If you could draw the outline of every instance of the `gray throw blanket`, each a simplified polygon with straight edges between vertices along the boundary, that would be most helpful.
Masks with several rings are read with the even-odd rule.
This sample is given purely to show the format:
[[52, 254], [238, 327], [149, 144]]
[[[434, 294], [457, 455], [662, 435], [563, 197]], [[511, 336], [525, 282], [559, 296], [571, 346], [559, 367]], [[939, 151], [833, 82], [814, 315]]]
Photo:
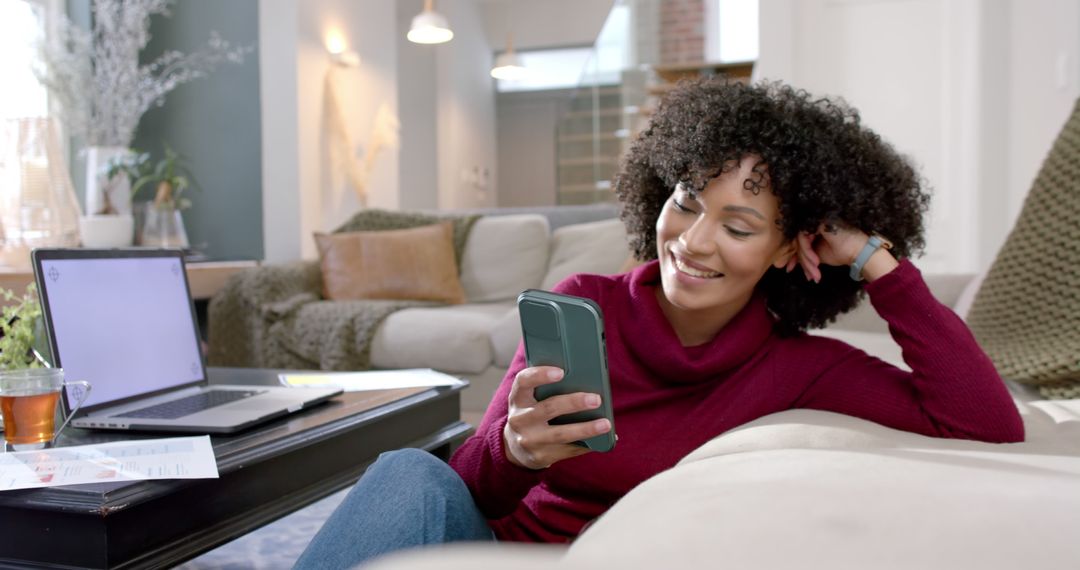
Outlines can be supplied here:
[[[330, 301], [321, 299], [322, 277], [318, 262], [302, 262], [297, 264], [264, 266], [234, 276], [211, 302], [209, 313], [209, 361], [212, 365], [294, 369], [363, 370], [371, 368], [371, 342], [379, 325], [393, 312], [409, 307], [438, 305], [432, 302], [389, 300]], [[402, 229], [451, 220], [454, 225], [454, 246], [458, 269], [468, 234], [479, 216], [457, 217], [377, 210], [364, 210], [334, 231], [339, 232]]]

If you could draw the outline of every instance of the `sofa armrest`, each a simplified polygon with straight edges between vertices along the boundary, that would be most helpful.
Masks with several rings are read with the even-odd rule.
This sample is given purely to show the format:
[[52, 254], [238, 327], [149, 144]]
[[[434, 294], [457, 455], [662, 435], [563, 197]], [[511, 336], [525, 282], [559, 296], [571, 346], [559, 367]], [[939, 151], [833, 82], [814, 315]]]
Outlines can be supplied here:
[[266, 347], [263, 341], [269, 327], [263, 317], [263, 307], [268, 304], [284, 301], [302, 294], [321, 296], [322, 278], [319, 263], [307, 261], [284, 264], [266, 265], [244, 271], [233, 276], [211, 300], [208, 311], [208, 364], [215, 366], [234, 366], [257, 367], [264, 365], [261, 350]]

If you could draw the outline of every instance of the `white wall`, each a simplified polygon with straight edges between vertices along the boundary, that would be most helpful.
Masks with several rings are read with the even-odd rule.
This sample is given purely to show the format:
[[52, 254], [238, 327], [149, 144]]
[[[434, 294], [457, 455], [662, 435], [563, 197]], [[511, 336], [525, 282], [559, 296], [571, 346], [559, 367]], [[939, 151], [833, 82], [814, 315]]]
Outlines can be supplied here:
[[[332, 69], [346, 130], [355, 146], [353, 153], [362, 159], [378, 107], [384, 103], [397, 113], [396, 15], [393, 4], [376, 0], [362, 2], [340, 0], [260, 0], [260, 83], [264, 129], [263, 152], [265, 257], [269, 262], [316, 257], [312, 233], [331, 230], [360, 207], [355, 195], [329, 163], [325, 100], [327, 75]], [[386, 149], [379, 154], [367, 181], [368, 207], [398, 207], [398, 150]], [[333, 68], [326, 47], [326, 36], [335, 30], [343, 36], [350, 49], [359, 53], [362, 61], [358, 68]]]
[[1060, 132], [1080, 93], [1080, 3], [1075, 0], [1010, 0], [1008, 4], [1008, 17], [1011, 22], [1008, 49], [1010, 77], [1008, 94], [1009, 100], [1009, 180], [1010, 194], [1009, 209], [1014, 219], [1032, 182], [1056, 135]]
[[781, 79], [820, 94], [841, 95], [862, 112], [864, 122], [916, 161], [935, 193], [929, 220], [927, 256], [919, 262], [926, 269], [938, 271], [976, 271], [988, 267], [1008, 232], [1037, 170], [1079, 93], [1076, 56], [1080, 53], [1080, 4], [1072, 0], [1002, 0], [995, 2], [970, 0], [761, 0], [761, 51], [756, 73], [761, 78]]
[[[447, 17], [456, 35], [451, 43], [433, 46], [402, 45], [411, 17], [420, 10], [380, 0], [260, 0], [260, 88], [262, 97], [265, 260], [280, 261], [316, 257], [312, 233], [331, 230], [362, 207], [331, 160], [326, 110], [327, 74], [331, 72], [347, 130], [358, 158], [362, 159], [379, 105], [387, 104], [401, 120], [401, 148], [381, 151], [367, 182], [368, 208], [462, 208], [494, 205], [495, 155], [495, 113], [493, 81], [488, 74], [493, 56], [482, 27], [480, 11], [473, 0], [444, 0], [436, 8]], [[334, 68], [326, 50], [326, 35], [337, 29], [362, 59], [359, 68]]]
[[296, 29], [297, 6], [295, 1], [259, 0], [259, 54], [262, 137], [263, 225], [263, 242], [264, 256], [267, 261], [280, 261], [298, 259], [301, 253], [301, 231], [299, 183], [298, 107]]
[[[436, 209], [438, 205], [438, 183], [437, 105], [438, 96], [436, 87], [437, 73], [437, 52], [446, 49], [453, 49], [452, 45], [425, 45], [412, 43], [406, 39], [405, 34], [399, 34], [397, 39], [398, 51], [398, 94], [399, 108], [405, 111], [400, 114], [401, 128], [400, 135], [401, 143], [399, 169], [399, 194], [400, 204], [403, 209]], [[411, 19], [423, 9], [423, 0], [397, 0], [398, 30], [408, 29]]]
[[494, 80], [488, 75], [494, 58], [481, 23], [481, 12], [472, 0], [446, 0], [438, 3], [438, 10], [447, 17], [455, 34], [454, 39], [437, 51], [436, 60], [437, 125], [436, 130], [438, 161], [438, 208], [451, 209], [493, 206], [495, 202], [493, 187], [496, 174]]

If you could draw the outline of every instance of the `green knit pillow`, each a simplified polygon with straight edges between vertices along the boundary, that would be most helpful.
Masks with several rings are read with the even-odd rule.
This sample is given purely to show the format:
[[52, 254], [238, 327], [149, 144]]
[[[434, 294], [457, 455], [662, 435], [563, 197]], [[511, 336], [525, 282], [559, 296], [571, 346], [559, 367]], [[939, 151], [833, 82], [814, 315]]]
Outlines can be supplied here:
[[996, 258], [977, 294], [968, 317], [970, 328], [1004, 378], [1037, 387], [1043, 396], [1051, 399], [1080, 398], [1080, 104], [1079, 100], [1040, 170], [1016, 224]]

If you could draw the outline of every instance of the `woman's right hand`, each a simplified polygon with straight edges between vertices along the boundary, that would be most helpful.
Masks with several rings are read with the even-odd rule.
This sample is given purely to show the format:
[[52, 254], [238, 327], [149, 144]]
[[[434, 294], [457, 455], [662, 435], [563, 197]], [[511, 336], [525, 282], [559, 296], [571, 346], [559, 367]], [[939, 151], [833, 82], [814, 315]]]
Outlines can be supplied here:
[[583, 392], [554, 396], [538, 402], [535, 397], [535, 387], [562, 380], [563, 370], [545, 365], [522, 369], [515, 377], [508, 400], [508, 417], [503, 434], [504, 451], [508, 460], [515, 465], [531, 469], [544, 469], [561, 460], [588, 453], [590, 449], [573, 443], [607, 432], [611, 429], [610, 422], [606, 419], [562, 425], [550, 425], [548, 420], [570, 413], [599, 408], [600, 395]]

